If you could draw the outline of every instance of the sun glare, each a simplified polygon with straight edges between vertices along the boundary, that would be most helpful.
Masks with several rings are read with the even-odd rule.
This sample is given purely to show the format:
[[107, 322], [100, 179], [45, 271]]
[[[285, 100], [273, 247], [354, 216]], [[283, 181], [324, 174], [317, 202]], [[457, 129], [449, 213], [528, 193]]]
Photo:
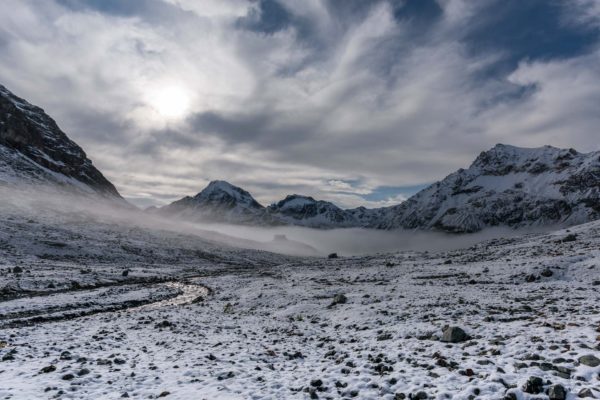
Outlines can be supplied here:
[[188, 92], [182, 88], [177, 86], [167, 86], [155, 91], [150, 97], [150, 105], [162, 116], [168, 118], [180, 118], [186, 114], [190, 105], [190, 97]]

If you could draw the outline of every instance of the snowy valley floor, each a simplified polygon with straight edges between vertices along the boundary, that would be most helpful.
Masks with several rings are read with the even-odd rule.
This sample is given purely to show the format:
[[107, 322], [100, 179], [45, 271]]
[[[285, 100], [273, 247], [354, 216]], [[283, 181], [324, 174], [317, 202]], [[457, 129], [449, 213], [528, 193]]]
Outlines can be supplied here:
[[[121, 398], [212, 399], [401, 399], [405, 398], [468, 399], [546, 399], [550, 385], [563, 385], [568, 399], [584, 396], [600, 398], [600, 368], [594, 357], [600, 358], [600, 223], [592, 223], [545, 235], [489, 241], [467, 249], [440, 253], [414, 252], [334, 259], [296, 258], [224, 247], [189, 236], [134, 228], [130, 230], [100, 221], [9, 217], [1, 221], [0, 232], [0, 399], [116, 399]], [[446, 326], [460, 326], [471, 338], [451, 344], [440, 340]]]

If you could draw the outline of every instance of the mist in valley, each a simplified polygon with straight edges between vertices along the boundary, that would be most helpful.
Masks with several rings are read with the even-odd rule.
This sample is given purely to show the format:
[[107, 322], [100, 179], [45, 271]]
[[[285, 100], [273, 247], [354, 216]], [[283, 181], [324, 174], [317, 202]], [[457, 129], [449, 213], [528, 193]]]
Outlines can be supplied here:
[[[332, 229], [326, 230], [292, 226], [262, 227], [225, 224], [210, 222], [191, 222], [167, 218], [140, 210], [123, 202], [117, 202], [113, 199], [102, 200], [75, 192], [68, 192], [38, 185], [32, 186], [0, 186], [1, 212], [3, 218], [20, 215], [24, 218], [62, 224], [79, 225], [84, 231], [86, 225], [102, 223], [112, 225], [116, 234], [126, 234], [129, 229], [139, 229], [151, 231], [156, 234], [161, 232], [196, 236], [201, 239], [222, 245], [246, 249], [269, 251], [288, 255], [322, 257], [334, 252], [341, 256], [354, 256], [401, 251], [442, 251], [468, 247], [485, 240], [519, 236], [525, 233], [542, 232], [531, 230], [526, 231], [503, 228], [491, 228], [481, 232], [461, 235], [436, 232], [397, 230], [390, 231], [354, 228]], [[545, 232], [556, 227], [546, 227]]]
[[324, 256], [331, 253], [336, 253], [341, 256], [355, 256], [402, 251], [441, 251], [465, 248], [486, 240], [521, 236], [528, 233], [538, 233], [552, 229], [529, 230], [525, 231], [506, 228], [490, 228], [477, 233], [467, 234], [452, 234], [428, 231], [396, 230], [391, 231], [356, 228], [329, 229], [327, 230], [288, 226], [284, 227], [255, 227], [221, 224], [208, 223], [195, 225], [210, 231], [219, 232], [228, 236], [262, 242], [271, 242], [274, 251], [286, 253], [285, 249], [278, 248], [276, 238], [284, 236], [288, 241], [305, 244], [316, 250], [314, 255]]

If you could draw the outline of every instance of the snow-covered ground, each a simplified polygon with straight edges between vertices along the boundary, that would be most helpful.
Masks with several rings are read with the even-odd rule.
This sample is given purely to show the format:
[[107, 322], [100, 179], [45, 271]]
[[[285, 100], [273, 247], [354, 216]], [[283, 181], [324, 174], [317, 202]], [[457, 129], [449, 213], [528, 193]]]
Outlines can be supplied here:
[[[571, 400], [583, 393], [600, 398], [600, 367], [592, 356], [600, 358], [600, 221], [551, 233], [488, 241], [466, 249], [441, 252], [404, 251], [399, 253], [337, 258], [293, 257], [232, 247], [186, 232], [160, 228], [148, 222], [119, 224], [121, 218], [77, 212], [57, 212], [13, 206], [3, 207], [0, 234], [0, 399], [115, 399], [119, 398], [216, 399], [354, 398], [361, 399], [445, 398], [464, 399], [547, 399], [546, 389], [561, 384]], [[461, 327], [469, 337], [454, 343], [440, 341], [446, 326]], [[542, 378], [540, 386], [531, 377]]]

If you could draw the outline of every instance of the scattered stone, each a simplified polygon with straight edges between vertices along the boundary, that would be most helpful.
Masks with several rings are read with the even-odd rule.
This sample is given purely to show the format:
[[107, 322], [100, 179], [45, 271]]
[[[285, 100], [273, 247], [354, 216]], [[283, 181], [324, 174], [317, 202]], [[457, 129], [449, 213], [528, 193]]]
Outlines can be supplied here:
[[548, 395], [550, 400], [565, 400], [566, 398], [566, 392], [565, 388], [561, 385], [557, 384], [552, 386], [548, 389]]
[[543, 390], [543, 381], [540, 377], [532, 376], [531, 376], [524, 385], [522, 390], [526, 393], [534, 394], [538, 394], [542, 392]]
[[220, 380], [218, 381], [229, 379], [234, 377], [235, 375], [233, 371], [230, 371], [222, 373], [217, 376], [217, 380]]
[[338, 254], [336, 253], [332, 253], [328, 255], [328, 259], [336, 259], [338, 258]]
[[155, 325], [156, 328], [166, 328], [175, 326], [176, 325], [167, 320], [163, 320], [163, 321]]
[[525, 279], [527, 283], [531, 283], [536, 281], [537, 279], [537, 278], [534, 274], [531, 274], [527, 275], [526, 279]]
[[572, 242], [577, 240], [577, 235], [575, 234], [570, 234], [566, 236], [561, 240], [558, 241], [560, 242]]
[[6, 354], [2, 357], [2, 361], [11, 361], [15, 360], [15, 354], [17, 353], [16, 349], [13, 348]]
[[545, 269], [545, 270], [541, 272], [541, 276], [545, 277], [549, 277], [553, 276], [553, 271], [549, 269]]
[[469, 337], [464, 330], [459, 327], [448, 327], [443, 333], [441, 340], [442, 342], [455, 343], [463, 342], [469, 339]]
[[56, 371], [56, 366], [54, 365], [48, 365], [50, 366], [43, 367], [40, 372], [43, 373], [48, 373]]
[[313, 387], [320, 387], [324, 384], [323, 383], [321, 379], [317, 379], [315, 380], [311, 380], [310, 385]]
[[596, 367], [600, 365], [600, 359], [593, 355], [586, 355], [579, 358], [579, 362], [584, 365], [591, 367]]
[[347, 298], [344, 294], [340, 293], [335, 295], [331, 304], [330, 303], [330, 307], [340, 304], [344, 304], [347, 302]]
[[586, 388], [579, 391], [578, 396], [580, 398], [595, 398], [591, 389], [587, 388]]

